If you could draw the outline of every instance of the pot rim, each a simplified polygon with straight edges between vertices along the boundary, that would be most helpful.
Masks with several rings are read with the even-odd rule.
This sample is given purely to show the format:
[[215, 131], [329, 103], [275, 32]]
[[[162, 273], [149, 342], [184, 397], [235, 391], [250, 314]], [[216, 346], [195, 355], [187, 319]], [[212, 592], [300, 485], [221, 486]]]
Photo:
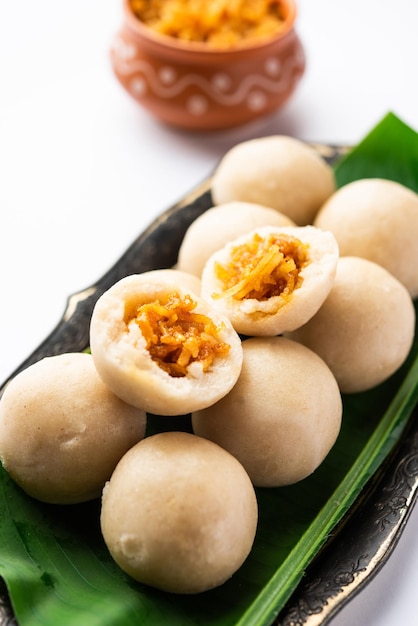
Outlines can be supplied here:
[[182, 55], [192, 53], [204, 57], [217, 57], [241, 55], [246, 52], [255, 53], [262, 51], [274, 44], [285, 39], [288, 34], [292, 31], [296, 19], [297, 11], [295, 0], [281, 0], [286, 12], [286, 16], [283, 27], [277, 33], [249, 42], [238, 43], [232, 46], [217, 46], [211, 47], [207, 44], [203, 42], [191, 41], [185, 41], [159, 33], [153, 30], [142, 22], [135, 16], [131, 7], [130, 0], [123, 0], [123, 11], [126, 24], [143, 42], [166, 51]]

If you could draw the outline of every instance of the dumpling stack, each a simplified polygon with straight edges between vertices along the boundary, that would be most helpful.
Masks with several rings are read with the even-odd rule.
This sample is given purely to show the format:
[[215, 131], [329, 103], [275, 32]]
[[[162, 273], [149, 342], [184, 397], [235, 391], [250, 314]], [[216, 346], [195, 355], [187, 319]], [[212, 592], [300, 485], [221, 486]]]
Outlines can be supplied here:
[[[220, 585], [240, 567], [251, 550], [256, 533], [258, 513], [255, 488], [285, 486], [307, 478], [322, 463], [338, 439], [343, 415], [342, 393], [357, 393], [382, 383], [406, 361], [415, 335], [415, 311], [412, 298], [418, 296], [418, 196], [392, 181], [364, 180], [337, 190], [332, 169], [313, 149], [289, 137], [275, 136], [241, 143], [226, 154], [213, 176], [213, 206], [189, 227], [179, 251], [177, 267], [124, 277], [98, 298], [90, 323], [90, 354], [49, 357], [20, 373], [6, 389], [0, 404], [0, 458], [14, 480], [31, 496], [50, 503], [71, 504], [102, 495], [101, 530], [114, 560], [134, 579], [172, 593], [198, 593]], [[146, 432], [147, 413], [157, 417], [190, 414], [193, 434], [173, 431], [150, 436]]]
[[[279, 485], [301, 480], [322, 462], [335, 441], [341, 418], [341, 404], [335, 394], [365, 391], [383, 382], [403, 364], [411, 350], [415, 329], [415, 311], [412, 299], [418, 292], [415, 252], [418, 233], [418, 198], [414, 192], [393, 181], [361, 180], [337, 191], [331, 168], [307, 146], [289, 138], [277, 136], [249, 141], [234, 147], [223, 159], [213, 175], [213, 198], [221, 203], [253, 202], [272, 208], [293, 221], [293, 225], [258, 224], [255, 228], [239, 232], [206, 259], [201, 275], [201, 296], [230, 319], [234, 327], [243, 337], [243, 365], [240, 377], [231, 392], [217, 403], [193, 414], [194, 431], [219, 443], [240, 458], [256, 485]], [[186, 236], [178, 258], [184, 266], [193, 246], [198, 250], [199, 244], [191, 229]], [[315, 453], [316, 436], [320, 432], [323, 444], [321, 454]], [[205, 230], [203, 214], [199, 228], [210, 240], [210, 222]], [[327, 384], [321, 379], [323, 366], [331, 373]], [[301, 348], [308, 349], [302, 360], [305, 366], [297, 365]], [[299, 456], [307, 461], [305, 467], [299, 466]], [[321, 417], [316, 416], [314, 408], [321, 407]]]

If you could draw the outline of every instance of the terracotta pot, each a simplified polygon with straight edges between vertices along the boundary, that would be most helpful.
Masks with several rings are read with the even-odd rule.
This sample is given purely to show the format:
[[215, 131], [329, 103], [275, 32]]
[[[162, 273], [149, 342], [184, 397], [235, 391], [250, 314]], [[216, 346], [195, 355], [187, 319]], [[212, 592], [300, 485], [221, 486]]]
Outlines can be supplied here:
[[115, 38], [111, 51], [111, 59], [113, 70], [117, 78], [130, 95], [155, 116], [164, 122], [183, 128], [203, 130], [227, 128], [243, 124], [270, 113], [282, 106], [293, 92], [305, 69], [305, 57], [303, 47], [294, 29], [296, 9], [294, 0], [283, 0], [285, 15], [285, 27], [276, 35], [263, 41], [225, 49], [211, 48], [206, 43], [184, 41], [159, 34], [145, 25], [133, 14], [128, 0], [124, 0], [124, 18], [122, 26]]

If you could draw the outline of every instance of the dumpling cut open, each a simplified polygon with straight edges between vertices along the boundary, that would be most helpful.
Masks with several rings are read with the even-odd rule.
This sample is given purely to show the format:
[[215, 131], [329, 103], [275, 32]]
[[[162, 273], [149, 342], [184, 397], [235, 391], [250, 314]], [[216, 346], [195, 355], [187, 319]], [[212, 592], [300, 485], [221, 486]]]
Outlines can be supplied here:
[[223, 314], [227, 316], [238, 333], [251, 336], [273, 336], [298, 328], [313, 316], [325, 300], [333, 284], [339, 255], [337, 242], [331, 233], [311, 226], [280, 228], [267, 226], [255, 230], [229, 243], [210, 257], [203, 269], [201, 295]]
[[242, 364], [242, 349], [240, 339], [227, 317], [211, 308], [205, 301], [169, 276], [152, 272], [139, 275], [131, 275], [119, 281], [99, 298], [92, 315], [90, 335], [91, 352], [98, 372], [104, 382], [115, 394], [129, 403], [151, 413], [166, 415], [186, 414], [200, 407], [209, 406], [230, 391], [239, 376]]

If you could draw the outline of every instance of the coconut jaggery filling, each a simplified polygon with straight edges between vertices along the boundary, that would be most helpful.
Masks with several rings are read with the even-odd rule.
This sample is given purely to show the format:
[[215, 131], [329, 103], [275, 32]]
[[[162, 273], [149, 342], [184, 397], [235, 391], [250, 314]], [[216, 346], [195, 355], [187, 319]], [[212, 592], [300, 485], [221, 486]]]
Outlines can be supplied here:
[[281, 0], [213, 0], [209, 2], [205, 0], [131, 0], [131, 6], [135, 15], [150, 28], [162, 34], [182, 40], [202, 42], [218, 46], [227, 46], [245, 40], [259, 39], [273, 34], [280, 30], [284, 23], [283, 4]]
[[300, 286], [302, 282], [301, 271], [308, 261], [308, 246], [304, 244], [297, 238], [283, 234], [278, 237], [272, 234], [263, 239], [257, 232], [251, 240], [233, 248], [228, 265], [215, 264], [215, 272], [217, 277], [222, 283], [224, 287], [222, 294], [218, 294], [214, 297], [232, 297], [237, 300], [248, 299], [266, 300], [274, 296], [290, 297], [294, 290]]
[[146, 347], [152, 359], [165, 371], [173, 377], [183, 377], [187, 375], [189, 366], [193, 363], [199, 363], [202, 372], [208, 372], [216, 358], [226, 356], [231, 346], [219, 338], [220, 329], [208, 316], [194, 311], [198, 304], [188, 295], [181, 297], [176, 293], [171, 293], [166, 296], [154, 301], [136, 306], [127, 306], [125, 310], [125, 321], [127, 325], [133, 321], [138, 325], [146, 342]]

